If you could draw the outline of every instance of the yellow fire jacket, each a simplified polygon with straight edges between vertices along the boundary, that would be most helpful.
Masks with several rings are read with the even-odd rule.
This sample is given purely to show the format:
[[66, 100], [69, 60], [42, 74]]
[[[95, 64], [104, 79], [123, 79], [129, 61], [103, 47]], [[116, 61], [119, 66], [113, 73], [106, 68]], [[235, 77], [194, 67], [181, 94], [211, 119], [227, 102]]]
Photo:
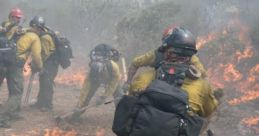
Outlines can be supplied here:
[[36, 66], [39, 70], [42, 69], [43, 63], [42, 65], [41, 50], [41, 43], [39, 38], [37, 34], [32, 32], [27, 32], [21, 36], [17, 42], [17, 50], [16, 55], [17, 60], [21, 60], [26, 61], [31, 53], [32, 56], [32, 61]]
[[5, 29], [9, 29], [10, 30], [6, 32], [6, 36], [8, 39], [9, 40], [13, 37], [14, 33], [18, 32], [17, 31], [18, 26], [17, 25], [11, 26], [10, 27], [11, 23], [8, 19], [8, 21], [6, 21], [2, 23], [2, 27]]
[[[132, 65], [137, 68], [141, 67], [150, 66], [154, 65], [156, 58], [157, 57], [156, 52], [155, 50], [152, 50], [140, 56], [134, 58], [132, 62]], [[200, 61], [198, 57], [195, 55], [193, 55], [191, 59], [191, 64], [192, 64], [197, 68], [199, 69], [202, 74], [202, 77], [206, 77], [206, 71], [203, 65]]]
[[[216, 108], [218, 104], [217, 100], [215, 98], [212, 93], [212, 90], [209, 83], [205, 80], [204, 81], [204, 77], [206, 77], [206, 71], [203, 66], [198, 57], [194, 55], [191, 59], [191, 63], [197, 67], [201, 72], [202, 73], [202, 77], [200, 79], [196, 80], [186, 79], [183, 84], [182, 89], [186, 90], [188, 92], [190, 105], [192, 108], [194, 112], [203, 117], [206, 117], [210, 115]], [[148, 85], [155, 79], [156, 73], [155, 69], [151, 67], [153, 67], [153, 63], [155, 62], [156, 58], [155, 51], [150, 51], [146, 53], [145, 54], [135, 58], [134, 59], [131, 65], [132, 65], [137, 68], [148, 66], [152, 68], [148, 69], [141, 73], [136, 76], [135, 77], [131, 83], [129, 93], [133, 94], [137, 92], [145, 90]]]
[[41, 55], [42, 53], [42, 58], [43, 62], [46, 61], [49, 56], [55, 51], [56, 47], [52, 38], [49, 34], [45, 34], [41, 36], [40, 37], [40, 38], [42, 50]]
[[[115, 62], [111, 60], [110, 60], [112, 67], [112, 73], [111, 77], [107, 75], [110, 75], [110, 73], [104, 73], [104, 79], [107, 80], [107, 84], [105, 86], [105, 92], [101, 95], [107, 97], [113, 95], [116, 90], [117, 87], [119, 83], [121, 76], [118, 64]], [[85, 102], [85, 101], [89, 101], [91, 100], [85, 100], [89, 97], [90, 93], [94, 93], [92, 91], [96, 92], [99, 86], [96, 86], [96, 83], [92, 83], [91, 80], [87, 80], [89, 79], [89, 73], [86, 79], [85, 79], [81, 90], [80, 93], [78, 105], [80, 107], [84, 106]]]
[[213, 94], [213, 91], [209, 83], [205, 80], [201, 78], [196, 80], [192, 80], [187, 78], [181, 88], [187, 91], [189, 98], [189, 104], [191, 108], [192, 111], [202, 117], [209, 117], [216, 109], [218, 105], [218, 101], [216, 99]]
[[[134, 58], [132, 64], [130, 64], [137, 68], [143, 67], [147, 67], [148, 66], [152, 68], [147, 70], [137, 75], [132, 82], [130, 87], [130, 91], [136, 91], [145, 90], [146, 88], [152, 81], [155, 77], [156, 72], [154, 68], [154, 64], [157, 58], [156, 57], [156, 51], [154, 50], [152, 50], [140, 56]], [[199, 69], [202, 74], [202, 77], [206, 77], [206, 71], [203, 66], [199, 59], [196, 55], [193, 55], [191, 59], [191, 63], [197, 68]]]

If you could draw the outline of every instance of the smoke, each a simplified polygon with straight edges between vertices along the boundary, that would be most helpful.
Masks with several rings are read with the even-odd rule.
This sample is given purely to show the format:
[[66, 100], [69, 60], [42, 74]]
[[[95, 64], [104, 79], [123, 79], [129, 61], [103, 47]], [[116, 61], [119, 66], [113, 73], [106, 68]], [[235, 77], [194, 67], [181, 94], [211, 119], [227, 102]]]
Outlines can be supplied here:
[[203, 22], [204, 28], [208, 29], [205, 31], [214, 31], [218, 29], [223, 29], [221, 28], [227, 25], [228, 25], [229, 21], [234, 18], [237, 17], [245, 23], [249, 25], [253, 25], [257, 23], [258, 19], [257, 21], [256, 19], [258, 15], [258, 9], [259, 1], [253, 0], [230, 0], [226, 1], [222, 0], [209, 0], [206, 2], [204, 2], [204, 6], [201, 7], [201, 18]]
[[[19, 7], [25, 12], [25, 21], [24, 26], [28, 26], [28, 23], [33, 16], [40, 15], [46, 19], [47, 25], [54, 29], [59, 31], [70, 39], [76, 55], [87, 58], [89, 51], [96, 45], [100, 43], [107, 43], [113, 46], [122, 46], [121, 43], [128, 47], [133, 46], [132, 44], [140, 45], [145, 48], [150, 48], [158, 45], [160, 43], [160, 39], [163, 29], [175, 23], [183, 26], [191, 30], [196, 36], [205, 35], [211, 32], [220, 31], [226, 26], [229, 25], [230, 20], [238, 16], [243, 22], [252, 27], [257, 26], [259, 21], [258, 19], [259, 7], [258, 9], [259, 1], [257, 0], [197, 0], [193, 1], [185, 0], [140, 0], [136, 1], [120, 0], [57, 0], [41, 0], [40, 2], [36, 0], [2, 0], [0, 3], [0, 21], [6, 20], [10, 9], [14, 7]], [[125, 33], [134, 33], [128, 38], [130, 42], [126, 42], [120, 43], [121, 31]], [[164, 3], [174, 3], [175, 7], [159, 8]], [[121, 23], [129, 23], [121, 25], [125, 28], [119, 28], [117, 25]], [[125, 22], [125, 18], [131, 18], [130, 22]], [[135, 22], [137, 23], [126, 29], [125, 27], [129, 26]], [[148, 34], [146, 38], [140, 34]], [[157, 45], [149, 46], [153, 43], [157, 44]], [[158, 8], [157, 12], [153, 10]], [[141, 29], [145, 27], [145, 31]], [[150, 15], [150, 18], [146, 17]], [[141, 39], [135, 39], [136, 37]]]

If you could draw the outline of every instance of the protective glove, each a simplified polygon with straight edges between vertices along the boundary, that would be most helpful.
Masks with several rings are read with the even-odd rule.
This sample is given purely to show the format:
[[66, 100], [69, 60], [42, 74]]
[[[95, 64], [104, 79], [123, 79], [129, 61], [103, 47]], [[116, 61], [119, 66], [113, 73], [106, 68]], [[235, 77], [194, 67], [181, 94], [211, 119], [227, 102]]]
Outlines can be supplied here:
[[98, 106], [105, 103], [106, 97], [107, 96], [99, 96], [98, 98], [97, 96], [96, 102], [96, 106]]
[[219, 88], [215, 90], [214, 89], [213, 94], [218, 101], [222, 100], [221, 99], [224, 95], [224, 90], [221, 88]]

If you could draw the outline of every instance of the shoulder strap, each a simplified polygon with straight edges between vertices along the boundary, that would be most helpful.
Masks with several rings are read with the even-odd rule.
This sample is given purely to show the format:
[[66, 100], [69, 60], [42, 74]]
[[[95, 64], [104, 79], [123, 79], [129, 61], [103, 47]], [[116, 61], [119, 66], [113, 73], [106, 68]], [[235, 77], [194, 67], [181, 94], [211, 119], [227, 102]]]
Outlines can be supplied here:
[[48, 32], [41, 32], [39, 36], [40, 37], [50, 34], [48, 35], [53, 36]]
[[160, 65], [161, 63], [164, 59], [164, 57], [163, 53], [162, 53], [157, 50], [155, 50], [155, 60], [153, 64], [152, 63], [152, 68], [153, 66], [156, 70]]

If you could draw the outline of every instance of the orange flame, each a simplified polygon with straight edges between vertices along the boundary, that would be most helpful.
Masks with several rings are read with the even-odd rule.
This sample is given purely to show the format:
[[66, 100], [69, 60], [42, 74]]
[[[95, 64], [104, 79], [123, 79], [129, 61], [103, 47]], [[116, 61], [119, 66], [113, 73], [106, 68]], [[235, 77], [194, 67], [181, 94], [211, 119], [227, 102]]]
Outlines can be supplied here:
[[64, 131], [58, 128], [53, 128], [55, 129], [46, 129], [44, 135], [42, 136], [76, 136], [77, 134], [74, 130], [68, 131]]
[[244, 118], [241, 122], [251, 128], [255, 129], [256, 133], [259, 134], [259, 126], [258, 128], [259, 122], [259, 116], [253, 116], [255, 117]]
[[215, 39], [216, 38], [216, 34], [214, 33], [212, 33], [206, 36], [201, 36], [197, 38], [197, 42], [196, 45], [197, 49], [198, 49], [202, 48], [205, 44]]
[[224, 77], [225, 81], [231, 82], [230, 81], [234, 82], [232, 81], [237, 81], [241, 79], [242, 79], [243, 75], [237, 70], [236, 71], [235, 66], [236, 65], [232, 64], [228, 63], [230, 64], [226, 64], [224, 71]]
[[73, 72], [69, 71], [71, 72], [65, 71], [65, 72], [61, 74], [56, 77], [55, 81], [57, 84], [68, 85], [77, 85], [81, 86], [83, 83], [85, 79], [86, 75], [85, 73], [87, 72], [83, 69], [78, 69], [80, 70], [72, 71]]
[[259, 91], [250, 91], [248, 92], [244, 95], [239, 98], [234, 98], [234, 99], [229, 101], [228, 103], [231, 105], [236, 105], [242, 103], [248, 102], [249, 101], [254, 100], [258, 98], [259, 98]]
[[243, 119], [242, 122], [248, 126], [253, 126], [258, 124], [259, 122], [259, 116], [254, 116], [256, 117], [251, 117]]
[[29, 131], [24, 133], [25, 134], [11, 134], [11, 136], [76, 136], [79, 134], [74, 130], [68, 131], [64, 131], [56, 127], [57, 128], [49, 129], [45, 129], [44, 131], [34, 130]]
[[254, 53], [251, 48], [246, 48], [243, 52], [237, 51], [236, 53], [236, 57], [238, 61], [238, 63], [241, 59], [250, 58], [252, 57]]
[[249, 76], [248, 81], [252, 83], [254, 83], [256, 80], [257, 78], [259, 81], [259, 64], [258, 64], [252, 68], [251, 69], [249, 73]]
[[28, 65], [32, 62], [31, 61], [29, 58], [25, 63], [23, 70], [23, 74], [26, 78], [27, 77], [30, 75], [31, 71], [30, 65]]
[[105, 136], [105, 129], [103, 128], [97, 128], [95, 135], [96, 136]]
[[[226, 26], [221, 33], [217, 34], [216, 33], [212, 33], [207, 36], [203, 36], [198, 38], [197, 43], [198, 48], [205, 46], [205, 44], [218, 38], [217, 36], [220, 34], [222, 35], [233, 34], [230, 36], [238, 36], [233, 38], [239, 41], [243, 47], [236, 47], [223, 42], [225, 41], [220, 41], [220, 45], [216, 47], [218, 53], [213, 56], [209, 56], [209, 59], [207, 60], [208, 72], [208, 76], [213, 85], [217, 87], [223, 88], [225, 86], [240, 92], [244, 94], [238, 98], [235, 98], [227, 102], [232, 105], [236, 105], [242, 103], [248, 102], [257, 99], [259, 96], [259, 91], [258, 93], [259, 83], [258, 85], [259, 77], [259, 64], [256, 65], [249, 69], [249, 65], [245, 65], [242, 67], [241, 63], [245, 62], [251, 58], [259, 54], [253, 49], [252, 41], [249, 35], [250, 31], [249, 27], [244, 24], [237, 18], [234, 18], [228, 23], [232, 25]], [[236, 51], [234, 50], [241, 48], [240, 50]], [[247, 72], [244, 71], [248, 68]], [[232, 31], [236, 29], [238, 31]]]

